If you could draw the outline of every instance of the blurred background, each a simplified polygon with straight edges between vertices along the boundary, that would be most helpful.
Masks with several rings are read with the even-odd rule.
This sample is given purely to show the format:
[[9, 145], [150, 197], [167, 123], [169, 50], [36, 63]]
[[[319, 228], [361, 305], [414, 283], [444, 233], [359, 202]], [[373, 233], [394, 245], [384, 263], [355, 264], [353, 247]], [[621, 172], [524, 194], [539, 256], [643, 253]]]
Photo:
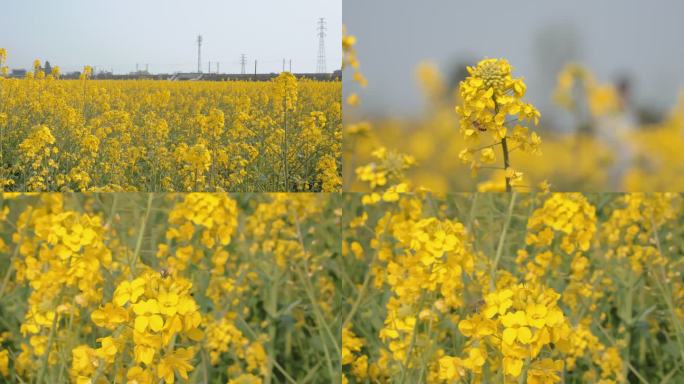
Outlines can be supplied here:
[[523, 76], [528, 87], [528, 99], [542, 111], [542, 119], [553, 119], [558, 112], [551, 106], [550, 94], [556, 83], [556, 76], [568, 61], [582, 62], [600, 78], [610, 82], [628, 78], [632, 84], [635, 104], [661, 113], [669, 108], [684, 83], [684, 53], [682, 16], [684, 12], [684, 2], [673, 0], [617, 0], [558, 2], [535, 0], [516, 2], [497, 0], [478, 2], [431, 0], [418, 3], [412, 0], [344, 0], [343, 22], [358, 39], [356, 48], [363, 72], [371, 81], [363, 93], [362, 111], [371, 115], [414, 116], [423, 111], [424, 103], [414, 74], [418, 64], [426, 60], [434, 62], [446, 78], [450, 87], [455, 88], [463, 75], [465, 65], [472, 65], [484, 57], [509, 59], [517, 76]]
[[[553, 2], [538, 0], [515, 2], [496, 0], [477, 2], [390, 0], [344, 0], [343, 21], [349, 33], [357, 38], [355, 48], [361, 71], [369, 81], [367, 87], [361, 87], [345, 74], [343, 85], [345, 98], [358, 93], [360, 103], [345, 109], [345, 118], [356, 134], [359, 123], [371, 124], [370, 135], [345, 135], [347, 187], [357, 190], [368, 189], [354, 180], [353, 169], [374, 159], [370, 155], [374, 147], [385, 146], [414, 156], [419, 164], [409, 176], [414, 182], [439, 190], [460, 190], [487, 189], [481, 176], [472, 181], [458, 163], [459, 138], [457, 117], [452, 109], [456, 105], [458, 84], [467, 74], [465, 68], [486, 57], [507, 59], [514, 67], [513, 77], [523, 77], [528, 88], [526, 99], [538, 108], [542, 116], [538, 131], [544, 141], [542, 158], [547, 169], [541, 170], [540, 160], [519, 160], [514, 166], [527, 174], [530, 184], [547, 179], [555, 190], [611, 191], [684, 189], [684, 185], [674, 180], [661, 170], [680, 172], [684, 160], [681, 156], [682, 130], [672, 126], [681, 126], [682, 107], [678, 102], [684, 83], [684, 47], [682, 43], [684, 2], [673, 0], [642, 1], [624, 0]], [[664, 147], [671, 147], [671, 153], [656, 155]], [[392, 137], [398, 134], [400, 139], [394, 143]], [[638, 136], [649, 131], [649, 137]]]

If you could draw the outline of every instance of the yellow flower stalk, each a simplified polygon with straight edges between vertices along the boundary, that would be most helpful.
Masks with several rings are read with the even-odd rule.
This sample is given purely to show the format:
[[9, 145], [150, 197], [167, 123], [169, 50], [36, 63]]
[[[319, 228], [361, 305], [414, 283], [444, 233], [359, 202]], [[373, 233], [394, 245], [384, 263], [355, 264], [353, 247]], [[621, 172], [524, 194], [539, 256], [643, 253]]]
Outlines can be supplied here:
[[460, 85], [461, 102], [456, 108], [460, 123], [460, 131], [469, 146], [458, 155], [460, 160], [470, 164], [474, 176], [482, 164], [491, 164], [497, 160], [492, 147], [500, 146], [503, 159], [503, 168], [505, 172], [506, 191], [510, 192], [515, 184], [519, 184], [523, 175], [512, 168], [510, 153], [515, 150], [536, 154], [540, 154], [539, 147], [541, 143], [540, 137], [523, 124], [529, 122], [538, 125], [540, 114], [534, 106], [523, 101], [527, 87], [521, 78], [512, 78], [512, 66], [504, 59], [484, 59], [474, 67], [467, 67], [469, 75]]

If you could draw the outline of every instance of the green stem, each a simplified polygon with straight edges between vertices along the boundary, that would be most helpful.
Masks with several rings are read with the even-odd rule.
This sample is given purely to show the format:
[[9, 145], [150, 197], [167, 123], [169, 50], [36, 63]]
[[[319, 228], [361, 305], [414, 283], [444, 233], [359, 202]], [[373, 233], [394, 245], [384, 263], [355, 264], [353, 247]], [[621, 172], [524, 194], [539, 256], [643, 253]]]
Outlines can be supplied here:
[[280, 275], [278, 270], [276, 268], [275, 276], [271, 282], [266, 310], [270, 318], [268, 330], [269, 339], [268, 352], [269, 359], [267, 364], [268, 364], [264, 381], [265, 384], [270, 384], [272, 380], [273, 363], [276, 359], [275, 353], [275, 349], [277, 325], [276, 323], [278, 299], [279, 287], [278, 281], [280, 280]]
[[507, 213], [502, 231], [499, 240], [497, 247], [496, 252], [495, 258], [490, 271], [492, 288], [494, 287], [496, 279], [496, 272], [498, 264], [502, 255], [506, 236], [513, 214], [517, 194], [514, 192], [509, 196], [511, 196]]
[[[43, 378], [49, 362], [49, 356], [52, 346], [54, 342], [55, 334], [55, 329], [57, 326], [57, 321], [59, 314], [55, 310], [51, 326], [47, 344], [46, 351], [41, 358], [41, 362], [36, 381], [37, 384], [43, 383]], [[63, 296], [64, 290], [63, 286], [60, 290], [58, 297], [58, 303], [61, 303]]]
[[129, 267], [131, 275], [131, 280], [134, 276], [135, 267], [140, 251], [142, 245], [143, 237], [147, 224], [151, 210], [152, 202], [154, 197], [154, 193], [149, 193], [147, 203], [146, 210], [141, 223], [141, 227], [139, 231], [134, 252], [133, 257], [129, 262]]
[[504, 167], [506, 174], [505, 178], [506, 188], [506, 192], [512, 192], [511, 179], [508, 175], [508, 169], [510, 166], [510, 161], [508, 148], [507, 144], [507, 140], [505, 137], [501, 140], [502, 152], [503, 150]]
[[[369, 266], [366, 271], [362, 286], [358, 293], [357, 297], [352, 306], [349, 312], [345, 318], [342, 324], [342, 329], [351, 322], [363, 299], [369, 286], [372, 275], [372, 271], [371, 267], [375, 264], [377, 257], [379, 251], [376, 250], [371, 261], [368, 265]], [[396, 210], [396, 206], [392, 211], [390, 216], [385, 225], [383, 230], [383, 234], [386, 234], [388, 230], [393, 217]]]

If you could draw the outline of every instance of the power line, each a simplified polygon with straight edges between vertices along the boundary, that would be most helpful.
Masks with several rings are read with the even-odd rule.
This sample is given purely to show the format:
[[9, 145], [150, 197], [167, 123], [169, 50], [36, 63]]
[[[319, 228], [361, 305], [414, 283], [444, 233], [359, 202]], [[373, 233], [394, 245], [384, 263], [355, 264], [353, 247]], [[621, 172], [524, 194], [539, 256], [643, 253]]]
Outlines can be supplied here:
[[200, 73], [202, 72], [201, 67], [201, 54], [202, 36], [200, 35], [199, 34], [197, 39], [198, 49], [198, 59], [197, 63], [198, 73]]
[[326, 26], [326, 22], [324, 18], [319, 18], [317, 32], [318, 30], [319, 44], [317, 62], [317, 73], [327, 73], [326, 66], [325, 40], [327, 28]]

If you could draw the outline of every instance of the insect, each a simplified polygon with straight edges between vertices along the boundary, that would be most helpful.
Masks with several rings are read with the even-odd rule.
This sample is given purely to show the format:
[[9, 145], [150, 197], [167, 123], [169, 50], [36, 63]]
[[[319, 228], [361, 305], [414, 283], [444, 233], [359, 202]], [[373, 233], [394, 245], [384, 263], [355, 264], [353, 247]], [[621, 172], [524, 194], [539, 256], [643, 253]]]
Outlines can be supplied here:
[[482, 132], [486, 132], [487, 130], [487, 128], [483, 126], [480, 122], [476, 121], [472, 121], [472, 125], [480, 131]]
[[160, 275], [162, 279], [164, 279], [168, 278], [171, 274], [169, 270], [165, 268], [161, 268], [163, 269], [160, 269]]
[[467, 305], [469, 308], [467, 309], [471, 310], [471, 313], [475, 313], [479, 312], [481, 308], [485, 305], [485, 301], [482, 299], [480, 299], [476, 301]]

